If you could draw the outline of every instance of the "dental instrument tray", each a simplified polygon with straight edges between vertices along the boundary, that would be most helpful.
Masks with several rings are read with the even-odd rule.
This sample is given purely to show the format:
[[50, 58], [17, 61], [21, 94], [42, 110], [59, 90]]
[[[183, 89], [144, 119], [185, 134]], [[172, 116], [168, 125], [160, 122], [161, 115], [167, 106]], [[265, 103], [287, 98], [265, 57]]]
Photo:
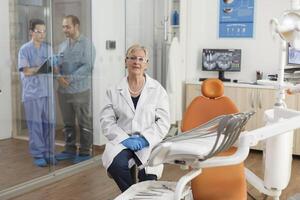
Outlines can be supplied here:
[[248, 121], [255, 112], [250, 112], [240, 113], [228, 115], [224, 115], [217, 117], [210, 121], [191, 130], [181, 133], [180, 134], [166, 139], [161, 143], [153, 149], [148, 163], [149, 166], [155, 166], [162, 163], [168, 163], [184, 165], [190, 165], [196, 161], [204, 161], [209, 158], [210, 158], [219, 153], [228, 149], [236, 142], [245, 126]]

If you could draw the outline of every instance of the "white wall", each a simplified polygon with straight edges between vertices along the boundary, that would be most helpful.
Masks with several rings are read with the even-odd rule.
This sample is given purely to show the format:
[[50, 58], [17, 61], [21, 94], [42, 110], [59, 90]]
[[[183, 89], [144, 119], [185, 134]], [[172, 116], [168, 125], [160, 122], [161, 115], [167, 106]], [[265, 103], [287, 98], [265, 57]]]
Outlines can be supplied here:
[[10, 70], [11, 72], [10, 50], [10, 46], [9, 41], [10, 43], [9, 32], [9, 0], [2, 0], [0, 4], [0, 14], [1, 12], [0, 23], [2, 28], [1, 32], [0, 43], [0, 90], [2, 91], [0, 94], [0, 139], [10, 138], [12, 133], [12, 129], [11, 100], [11, 77]]
[[[96, 48], [96, 57], [93, 75], [93, 118], [94, 126], [94, 144], [102, 144], [106, 143], [106, 139], [100, 132], [99, 114], [104, 101], [104, 96], [106, 88], [113, 84], [117, 84], [120, 79], [125, 75], [125, 67], [124, 63], [125, 49], [125, 0], [92, 0], [92, 34], [93, 42]], [[116, 40], [116, 50], [105, 50], [105, 40]]]
[[154, 59], [154, 26], [153, 21], [154, 1], [144, 0], [127, 0], [126, 3], [126, 46], [127, 48], [133, 44], [137, 43], [142, 45], [148, 48], [149, 52], [149, 66], [146, 72], [151, 76], [153, 76], [153, 72], [154, 68], [153, 63]]
[[254, 37], [249, 39], [245, 38], [233, 38], [235, 39], [218, 38], [219, 0], [188, 0], [187, 22], [187, 63], [186, 80], [195, 80], [201, 77], [217, 77], [217, 72], [205, 72], [201, 71], [201, 53], [203, 48], [235, 48], [242, 49], [242, 61], [241, 72], [226, 72], [225, 75], [228, 78], [237, 79], [247, 81], [255, 81], [255, 70], [261, 70], [265, 73], [263, 75], [276, 73], [279, 66], [280, 57], [279, 50], [279, 39], [273, 40], [271, 34], [269, 24], [270, 19], [276, 17], [276, 18], [280, 17], [284, 10], [290, 9], [290, 0], [255, 0], [254, 19]]

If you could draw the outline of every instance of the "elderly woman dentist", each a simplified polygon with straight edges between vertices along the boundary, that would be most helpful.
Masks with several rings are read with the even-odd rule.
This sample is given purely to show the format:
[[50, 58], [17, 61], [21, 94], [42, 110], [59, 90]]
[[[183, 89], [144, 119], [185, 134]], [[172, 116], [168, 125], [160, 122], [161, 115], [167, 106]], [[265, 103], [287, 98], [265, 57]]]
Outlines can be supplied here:
[[[104, 166], [115, 181], [122, 192], [129, 188], [134, 182], [133, 178], [130, 172], [130, 168], [135, 164], [140, 165], [146, 163], [154, 146], [161, 142], [168, 132], [170, 127], [169, 106], [167, 93], [160, 83], [148, 76], [145, 72], [148, 66], [148, 52], [146, 48], [139, 45], [133, 45], [127, 50], [125, 62], [128, 72], [128, 76], [122, 79], [116, 86], [109, 88], [106, 92], [106, 102], [100, 113], [100, 125], [103, 133], [108, 140], [102, 159]], [[138, 177], [139, 181], [152, 180], [156, 180], [162, 170], [162, 167], [154, 168], [147, 167], [138, 171]]]

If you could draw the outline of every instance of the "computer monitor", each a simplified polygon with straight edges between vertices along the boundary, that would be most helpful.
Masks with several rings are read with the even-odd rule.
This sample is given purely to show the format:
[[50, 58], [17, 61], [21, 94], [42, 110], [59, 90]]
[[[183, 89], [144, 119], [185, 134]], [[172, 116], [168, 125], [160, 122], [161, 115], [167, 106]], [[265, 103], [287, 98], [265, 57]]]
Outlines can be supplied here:
[[288, 44], [287, 53], [287, 65], [293, 67], [293, 66], [299, 68], [300, 66], [300, 50], [297, 50], [292, 47], [289, 45]]
[[287, 49], [286, 64], [284, 71], [284, 80], [288, 82], [290, 82], [294, 84], [299, 84], [300, 82], [300, 50], [298, 50], [294, 48], [289, 45], [287, 45]]
[[202, 54], [202, 70], [205, 71], [217, 71], [219, 72], [219, 76], [218, 78], [223, 81], [229, 81], [231, 80], [224, 77], [224, 72], [228, 71], [233, 72], [237, 72], [241, 71], [241, 49], [203, 49]]

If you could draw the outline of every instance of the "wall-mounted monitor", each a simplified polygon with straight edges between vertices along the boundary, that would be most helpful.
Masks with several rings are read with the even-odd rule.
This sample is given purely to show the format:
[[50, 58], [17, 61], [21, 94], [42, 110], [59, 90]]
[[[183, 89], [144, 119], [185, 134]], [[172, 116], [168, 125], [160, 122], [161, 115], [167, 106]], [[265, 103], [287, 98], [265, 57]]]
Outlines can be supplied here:
[[237, 72], [241, 71], [241, 49], [203, 49], [202, 54], [202, 70], [205, 71], [217, 71], [219, 72], [219, 76], [218, 78], [223, 81], [230, 81], [230, 79], [226, 79], [224, 76], [224, 72], [228, 71], [233, 72]]

